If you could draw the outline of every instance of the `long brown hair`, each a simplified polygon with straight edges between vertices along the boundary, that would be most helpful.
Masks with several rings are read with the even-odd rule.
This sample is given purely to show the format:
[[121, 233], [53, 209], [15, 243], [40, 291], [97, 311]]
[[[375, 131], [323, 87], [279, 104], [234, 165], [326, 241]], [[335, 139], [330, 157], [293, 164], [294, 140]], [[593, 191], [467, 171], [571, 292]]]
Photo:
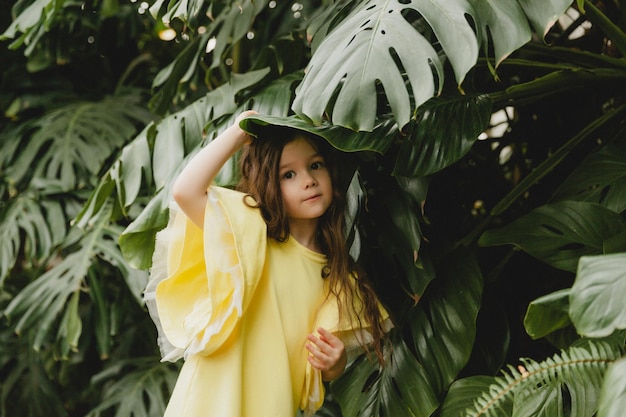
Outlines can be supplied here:
[[[284, 207], [279, 180], [279, 164], [283, 149], [287, 144], [300, 137], [306, 139], [324, 159], [329, 171], [333, 188], [333, 202], [319, 220], [317, 239], [322, 252], [327, 256], [328, 266], [322, 270], [322, 277], [329, 280], [330, 292], [337, 297], [341, 314], [344, 304], [353, 309], [360, 305], [359, 311], [353, 311], [350, 317], [355, 316], [361, 328], [361, 317], [367, 323], [373, 338], [372, 346], [380, 362], [383, 362], [382, 346], [384, 333], [377, 297], [364, 272], [349, 255], [345, 234], [346, 224], [345, 218], [346, 200], [345, 192], [337, 186], [340, 182], [337, 160], [338, 152], [323, 139], [315, 135], [287, 127], [273, 126], [265, 129], [263, 135], [244, 148], [240, 162], [241, 179], [235, 188], [253, 198], [244, 198], [246, 204], [259, 208], [267, 225], [268, 237], [281, 241], [287, 240], [289, 236], [289, 221]], [[356, 287], [351, 284], [351, 276], [356, 277]]]

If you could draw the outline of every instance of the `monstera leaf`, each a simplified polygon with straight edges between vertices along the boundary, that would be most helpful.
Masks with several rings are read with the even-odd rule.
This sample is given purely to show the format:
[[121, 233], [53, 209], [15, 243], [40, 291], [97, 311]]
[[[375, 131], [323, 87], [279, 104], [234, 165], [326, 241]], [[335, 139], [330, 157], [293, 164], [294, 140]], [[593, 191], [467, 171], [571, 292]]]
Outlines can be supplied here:
[[561, 186], [553, 198], [554, 201], [569, 200], [589, 201], [600, 204], [618, 213], [626, 209], [626, 147], [610, 144], [593, 154], [576, 169]]
[[63, 190], [68, 191], [87, 183], [100, 171], [106, 159], [136, 133], [138, 124], [147, 124], [152, 117], [141, 104], [140, 94], [133, 93], [122, 96], [112, 96], [97, 102], [80, 102], [72, 103], [49, 112], [35, 121], [30, 126], [34, 132], [32, 136], [24, 135], [17, 139], [26, 143], [15, 156], [6, 172], [8, 177], [15, 182], [24, 181], [31, 177], [37, 178], [56, 179]]
[[[498, 62], [531, 39], [532, 28], [543, 37], [547, 30], [572, 2], [567, 0], [526, 0], [493, 3], [481, 1], [457, 0], [438, 1], [434, 0], [370, 0], [361, 3], [321, 41], [308, 66], [306, 75], [298, 89], [293, 108], [296, 113], [318, 125], [328, 111], [333, 123], [358, 131], [373, 129], [375, 117], [380, 111], [379, 94], [383, 92], [395, 119], [401, 128], [407, 123], [417, 107], [442, 91], [444, 83], [444, 63], [450, 62], [457, 85], [462, 84], [467, 73], [476, 64], [480, 45], [487, 51], [491, 40]], [[316, 36], [324, 36], [318, 29]]]
[[467, 71], [475, 64], [478, 54], [478, 47], [476, 37], [465, 16], [474, 14], [467, 1], [454, 1], [439, 5], [426, 1], [406, 2], [394, 0], [370, 0], [362, 3], [336, 28], [326, 37], [314, 54], [293, 105], [294, 112], [318, 125], [330, 101], [334, 100], [331, 122], [355, 130], [371, 130], [377, 111], [377, 82], [385, 92], [395, 118], [400, 126], [407, 123], [411, 115], [411, 89], [416, 103], [422, 103], [440, 91], [443, 85], [443, 62], [433, 45], [435, 41], [420, 33], [405, 16], [404, 10], [423, 15], [425, 20], [431, 22], [444, 49], [454, 49], [455, 53], [450, 54], [455, 62], [457, 79], [462, 79]]
[[[26, 194], [7, 202], [0, 225], [0, 285], [3, 285], [5, 279], [15, 264], [22, 251], [32, 261], [38, 262], [50, 254], [53, 248], [65, 238], [67, 232], [66, 228], [65, 209], [63, 204], [51, 198], [38, 200], [35, 196]], [[49, 191], [52, 195], [56, 190]]]
[[578, 261], [581, 256], [601, 254], [609, 251], [622, 251], [626, 249], [623, 245], [615, 244], [611, 239], [622, 236], [626, 228], [626, 223], [620, 215], [600, 205], [591, 203], [571, 201], [565, 201], [557, 203], [541, 206], [528, 214], [499, 229], [487, 230], [478, 241], [481, 246], [491, 246], [509, 244], [513, 244], [533, 256], [557, 268], [572, 272], [576, 271]]
[[354, 362], [342, 377], [332, 384], [332, 389], [345, 417], [385, 416], [402, 417], [428, 417], [435, 411], [445, 390], [465, 365], [471, 354], [476, 330], [476, 320], [482, 295], [483, 281], [476, 259], [469, 253], [460, 250], [453, 254], [453, 258], [446, 260], [437, 277], [429, 286], [421, 301], [412, 311], [406, 322], [412, 335], [413, 347], [401, 338], [406, 333], [403, 328], [394, 329], [391, 338], [393, 347], [386, 351], [386, 365], [381, 368], [374, 363], [363, 358]]

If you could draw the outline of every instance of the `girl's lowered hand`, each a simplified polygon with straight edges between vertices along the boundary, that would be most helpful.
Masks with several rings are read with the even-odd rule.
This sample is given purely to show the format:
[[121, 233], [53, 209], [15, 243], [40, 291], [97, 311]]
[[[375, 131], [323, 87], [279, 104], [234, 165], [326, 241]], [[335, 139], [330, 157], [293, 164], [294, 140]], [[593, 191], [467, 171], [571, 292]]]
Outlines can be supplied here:
[[343, 342], [336, 336], [322, 327], [318, 329], [319, 337], [309, 333], [307, 346], [306, 347], [309, 352], [308, 360], [314, 368], [319, 369], [322, 373], [323, 380], [328, 381], [335, 379], [341, 375], [345, 368], [347, 361], [347, 356]]

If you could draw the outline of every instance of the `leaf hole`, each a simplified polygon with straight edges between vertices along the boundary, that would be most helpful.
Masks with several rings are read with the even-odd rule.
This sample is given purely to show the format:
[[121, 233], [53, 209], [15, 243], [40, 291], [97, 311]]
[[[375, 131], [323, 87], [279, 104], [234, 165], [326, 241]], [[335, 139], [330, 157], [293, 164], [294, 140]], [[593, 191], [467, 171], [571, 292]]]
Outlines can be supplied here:
[[375, 384], [376, 380], [377, 380], [379, 375], [379, 371], [377, 370], [370, 374], [365, 382], [365, 383], [361, 392], [363, 393], [367, 393]]
[[608, 185], [604, 187], [603, 187], [599, 195], [599, 202], [602, 203], [606, 201], [607, 197], [608, 194], [611, 189], [611, 187], [612, 186]]
[[586, 245], [577, 242], [573, 242], [561, 246], [557, 249], [560, 251], [580, 251], [584, 249], [585, 249]]
[[472, 30], [475, 34], [477, 33], [476, 24], [472, 16], [466, 13], [464, 16], [467, 22]]
[[561, 230], [551, 225], [547, 224], [541, 224], [541, 227], [552, 233], [556, 234], [560, 236], [563, 236], [564, 234]]

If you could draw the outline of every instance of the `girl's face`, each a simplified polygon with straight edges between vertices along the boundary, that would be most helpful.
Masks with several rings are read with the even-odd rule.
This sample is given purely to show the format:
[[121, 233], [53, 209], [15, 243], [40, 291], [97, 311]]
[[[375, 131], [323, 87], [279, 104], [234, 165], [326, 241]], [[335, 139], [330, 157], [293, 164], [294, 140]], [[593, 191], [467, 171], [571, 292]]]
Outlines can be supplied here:
[[282, 152], [279, 165], [279, 176], [282, 198], [285, 205], [286, 213], [290, 220], [305, 220], [316, 219], [323, 215], [331, 204], [333, 199], [332, 181], [324, 159], [312, 145], [304, 137], [299, 137], [285, 145]]

